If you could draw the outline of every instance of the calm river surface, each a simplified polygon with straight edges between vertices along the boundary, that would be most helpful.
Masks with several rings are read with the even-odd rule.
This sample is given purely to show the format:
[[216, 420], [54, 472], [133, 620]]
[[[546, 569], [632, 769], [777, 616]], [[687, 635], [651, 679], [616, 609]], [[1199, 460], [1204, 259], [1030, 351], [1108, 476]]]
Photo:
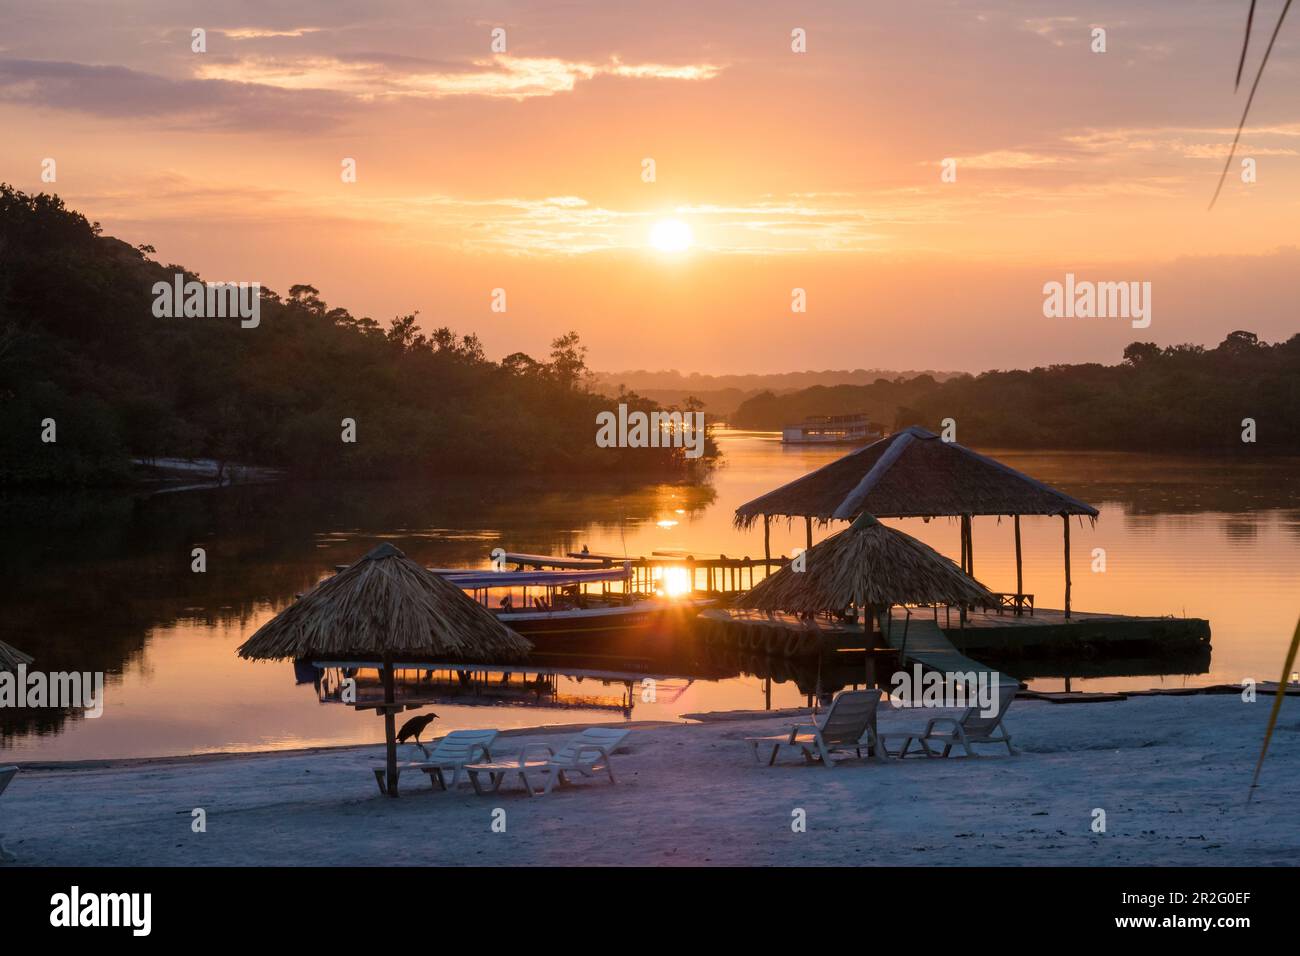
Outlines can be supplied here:
[[[371, 714], [320, 701], [312, 683], [297, 684], [291, 663], [243, 663], [233, 651], [257, 627], [341, 563], [353, 561], [381, 540], [390, 540], [427, 566], [485, 566], [491, 548], [558, 554], [581, 548], [638, 555], [661, 549], [762, 556], [762, 529], [742, 534], [730, 527], [734, 507], [843, 454], [845, 449], [784, 449], [774, 434], [723, 432], [724, 463], [703, 486], [622, 487], [581, 481], [453, 480], [432, 484], [275, 485], [142, 496], [72, 495], [0, 499], [4, 595], [0, 602], [0, 638], [36, 656], [39, 670], [98, 670], [108, 673], [104, 716], [94, 720], [55, 711], [0, 711], [0, 761], [110, 758], [382, 741], [382, 724]], [[1106, 669], [1106, 662], [1049, 667], [1033, 686], [1058, 689], [1068, 673], [1075, 689], [1174, 687], [1253, 679], [1276, 680], [1300, 605], [1300, 489], [1297, 460], [1228, 461], [1104, 453], [991, 452], [1001, 460], [1100, 508], [1102, 517], [1072, 530], [1075, 609], [1123, 613], [1188, 615], [1211, 621], [1212, 658], [1191, 668], [1157, 661], [1116, 668], [1111, 676], [1079, 677]], [[560, 677], [551, 691], [529, 699], [439, 703], [437, 732], [471, 726], [510, 727], [632, 719], [663, 719], [697, 711], [763, 707], [768, 676], [773, 708], [802, 703], [817, 675], [745, 661], [710, 660], [676, 667], [653, 703], [644, 703], [635, 685], [610, 677]], [[1023, 522], [1026, 588], [1042, 607], [1061, 607], [1063, 587], [1060, 519], [1027, 517]], [[1014, 548], [1010, 521], [978, 517], [974, 523], [975, 575], [994, 590], [1014, 591]], [[890, 522], [955, 558], [960, 544], [955, 520]], [[786, 554], [803, 543], [803, 526], [773, 525], [773, 552]], [[208, 572], [191, 573], [190, 551], [207, 548]], [[1094, 548], [1105, 549], [1105, 573], [1090, 570]], [[619, 671], [584, 662], [583, 670]]]

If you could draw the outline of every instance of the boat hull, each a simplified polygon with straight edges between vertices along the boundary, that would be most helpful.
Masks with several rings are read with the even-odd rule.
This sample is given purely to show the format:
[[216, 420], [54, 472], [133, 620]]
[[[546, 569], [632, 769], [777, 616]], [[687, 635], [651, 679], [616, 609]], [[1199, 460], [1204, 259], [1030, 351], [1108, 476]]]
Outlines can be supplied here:
[[683, 601], [642, 601], [629, 606], [551, 611], [514, 611], [497, 613], [501, 622], [532, 642], [537, 652], [574, 651], [607, 654], [642, 654], [667, 652], [686, 632], [698, 611], [713, 602], [703, 599]]

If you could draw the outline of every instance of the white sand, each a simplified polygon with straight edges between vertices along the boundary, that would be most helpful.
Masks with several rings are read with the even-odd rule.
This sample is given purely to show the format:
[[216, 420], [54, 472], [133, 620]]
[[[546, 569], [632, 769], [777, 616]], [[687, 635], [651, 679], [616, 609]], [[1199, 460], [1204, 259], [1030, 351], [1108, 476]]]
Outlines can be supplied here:
[[[628, 739], [628, 752], [616, 756], [617, 787], [595, 779], [535, 800], [516, 790], [493, 797], [433, 792], [422, 774], [404, 775], [404, 796], [396, 801], [379, 795], [371, 773], [383, 748], [347, 748], [302, 754], [130, 763], [88, 769], [32, 769], [20, 775], [0, 800], [0, 828], [21, 863], [78, 865], [343, 864], [959, 864], [1280, 865], [1300, 860], [1300, 700], [1286, 700], [1256, 799], [1244, 802], [1272, 697], [1248, 705], [1235, 696], [1136, 697], [1124, 702], [1066, 705], [1018, 700], [1007, 718], [1023, 756], [876, 763], [851, 761], [829, 770], [789, 760], [774, 768], [756, 767], [742, 738], [782, 731], [788, 718], [636, 728]], [[882, 731], [915, 727], [936, 712], [884, 709]], [[498, 753], [514, 753], [526, 741], [563, 739], [564, 731], [502, 737]], [[191, 809], [207, 810], [207, 833], [191, 833]], [[506, 809], [507, 833], [491, 833], [492, 810]], [[807, 811], [807, 833], [790, 830], [794, 808]], [[1107, 811], [1107, 833], [1092, 833], [1093, 810]]]

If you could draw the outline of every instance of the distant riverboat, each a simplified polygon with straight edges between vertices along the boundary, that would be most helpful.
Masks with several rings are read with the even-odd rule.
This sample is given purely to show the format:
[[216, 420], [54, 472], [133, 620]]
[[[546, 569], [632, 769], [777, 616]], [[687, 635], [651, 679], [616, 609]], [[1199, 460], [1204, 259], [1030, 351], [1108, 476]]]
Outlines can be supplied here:
[[883, 426], [871, 421], [866, 414], [852, 414], [831, 416], [810, 416], [801, 424], [787, 425], [783, 427], [782, 444], [864, 444], [883, 438]]

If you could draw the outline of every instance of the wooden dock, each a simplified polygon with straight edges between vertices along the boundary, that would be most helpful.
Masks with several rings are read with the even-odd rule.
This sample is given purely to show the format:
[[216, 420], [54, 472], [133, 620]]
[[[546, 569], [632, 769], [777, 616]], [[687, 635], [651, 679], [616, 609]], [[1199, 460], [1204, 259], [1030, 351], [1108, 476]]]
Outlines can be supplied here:
[[506, 552], [504, 561], [522, 569], [531, 568], [542, 569], [556, 567], [616, 568], [625, 565], [630, 568], [632, 588], [639, 593], [652, 593], [669, 569], [680, 569], [685, 572], [691, 591], [712, 595], [735, 595], [749, 589], [769, 574], [789, 563], [791, 558], [784, 556], [770, 558], [730, 557], [724, 554], [696, 553], [677, 550], [656, 551], [649, 555], [630, 556], [584, 550], [571, 552], [564, 558]]
[[861, 649], [867, 644], [862, 627], [851, 622], [838, 622], [827, 619], [803, 620], [792, 615], [743, 609], [711, 608], [699, 613], [700, 631], [706, 643], [734, 647], [740, 650], [764, 654], [774, 657], [793, 657], [817, 654], [826, 650]]
[[940, 625], [958, 648], [967, 653], [991, 652], [1001, 656], [1022, 656], [1090, 654], [1100, 650], [1113, 650], [1122, 644], [1125, 654], [1184, 652], [1208, 649], [1211, 635], [1209, 622], [1204, 619], [1129, 615], [1073, 611], [1068, 619], [1063, 611], [1039, 608], [1032, 615], [984, 610], [968, 612], [964, 628], [959, 626], [954, 613], [949, 621], [940, 620]]
[[[929, 633], [924, 643], [908, 648], [908, 657], [924, 654], [941, 661], [962, 660], [975, 663], [984, 655], [997, 660], [1000, 668], [1017, 659], [1067, 658], [1209, 656], [1210, 623], [1198, 618], [1146, 617], [1074, 611], [1068, 620], [1060, 610], [1038, 609], [1033, 616], [993, 611], [969, 611], [963, 627], [957, 611], [912, 608], [908, 642], [924, 631]], [[884, 636], [887, 644], [901, 642], [905, 611], [896, 608], [886, 634], [865, 635], [861, 624], [825, 616], [805, 620], [792, 615], [733, 608], [715, 608], [700, 613], [705, 639], [784, 657], [838, 650], [863, 649]], [[921, 621], [931, 622], [929, 628], [916, 628]], [[978, 669], [993, 669], [977, 663]]]
[[923, 668], [949, 674], [987, 672], [994, 687], [1001, 682], [1019, 683], [1018, 679], [1000, 673], [997, 669], [970, 658], [957, 649], [934, 620], [924, 617], [894, 623], [882, 635], [890, 648], [898, 649], [902, 665], [920, 664]]

